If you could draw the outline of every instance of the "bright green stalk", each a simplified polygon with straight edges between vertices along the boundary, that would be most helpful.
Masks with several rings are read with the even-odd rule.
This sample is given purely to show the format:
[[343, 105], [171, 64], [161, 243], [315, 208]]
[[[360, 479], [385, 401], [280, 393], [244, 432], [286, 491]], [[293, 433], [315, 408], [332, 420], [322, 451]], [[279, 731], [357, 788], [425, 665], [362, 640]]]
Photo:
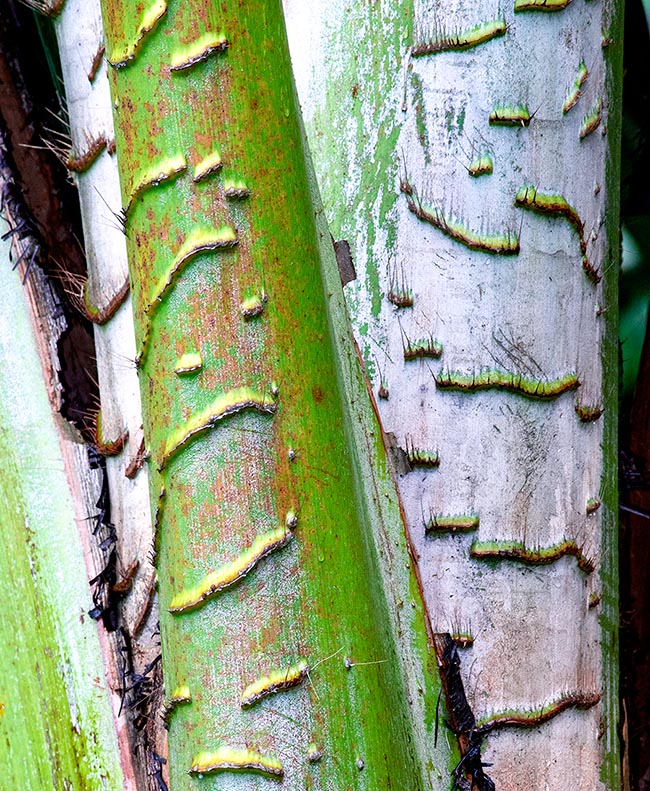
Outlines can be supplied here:
[[[157, 511], [162, 640], [167, 697], [186, 686], [192, 701], [169, 711], [172, 789], [197, 787], [187, 773], [247, 774], [247, 787], [266, 786], [265, 776], [284, 776], [283, 788], [422, 788], [395, 648], [385, 626], [388, 614], [367, 548], [368, 527], [359, 517], [324, 304], [317, 243], [281, 12], [276, 2], [227, 3], [217, 8], [200, 2], [146, 7], [125, 0], [104, 4], [108, 57], [117, 67], [113, 79], [119, 157], [134, 296], [146, 435], [152, 461], [152, 501]], [[203, 366], [192, 378], [174, 374], [182, 355], [200, 353]], [[251, 707], [242, 708], [242, 692], [253, 683], [273, 688]], [[273, 681], [281, 668], [293, 669], [296, 680], [281, 689]], [[255, 314], [249, 313], [251, 296], [257, 295]]]
[[375, 596], [386, 596], [388, 614], [384, 628], [395, 642], [411, 717], [414, 748], [418, 756], [424, 787], [428, 789], [447, 789], [449, 775], [460, 759], [457, 742], [443, 726], [447, 715], [432, 633], [435, 627], [423, 602], [423, 583], [413, 553], [413, 537], [405, 518], [403, 506], [395, 484], [397, 472], [390, 458], [389, 438], [382, 432], [373, 395], [368, 398], [369, 383], [360, 363], [358, 348], [354, 342], [339, 272], [310, 158], [308, 171], [316, 206], [316, 216], [331, 332], [334, 343], [339, 380], [346, 405], [347, 428], [353, 439], [355, 480], [360, 507], [370, 528], [364, 536], [369, 553], [377, 567], [371, 578], [378, 591]]
[[71, 791], [115, 791], [124, 788], [106, 688], [96, 680], [103, 677], [95, 623], [84, 614], [92, 607], [81, 544], [58, 434], [30, 320], [27, 297], [18, 272], [12, 272], [8, 256], [10, 241], [0, 242], [0, 257], [4, 275], [0, 298], [0, 521], [4, 545], [0, 557], [0, 598], [3, 604], [0, 620], [0, 762], [3, 788], [40, 789], [67, 789]]

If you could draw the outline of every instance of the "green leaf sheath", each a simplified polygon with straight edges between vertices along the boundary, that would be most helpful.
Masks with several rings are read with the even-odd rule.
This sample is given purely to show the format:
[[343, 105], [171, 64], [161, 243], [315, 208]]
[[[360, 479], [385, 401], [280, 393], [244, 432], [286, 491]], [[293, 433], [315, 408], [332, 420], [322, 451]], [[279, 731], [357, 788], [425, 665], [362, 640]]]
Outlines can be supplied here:
[[[176, 688], [187, 687], [192, 701], [169, 711], [171, 788], [267, 788], [270, 778], [282, 778], [282, 788], [421, 788], [393, 644], [384, 634], [385, 604], [368, 574], [374, 566], [363, 550], [365, 526], [358, 513], [326, 313], [317, 242], [280, 3], [136, 2], [107, 0], [103, 5], [116, 120], [116, 137], [132, 279], [146, 439], [151, 455], [152, 503], [156, 513], [163, 661], [167, 699]], [[202, 366], [190, 377], [175, 374], [184, 355], [200, 355]], [[242, 694], [252, 684], [264, 691], [253, 704], [242, 707]], [[284, 682], [277, 673], [306, 666]]]
[[[107, 691], [103, 683], [96, 624], [85, 614], [92, 606], [74, 506], [65, 472], [64, 458], [30, 318], [27, 293], [18, 271], [12, 272], [8, 255], [11, 241], [0, 241], [3, 282], [0, 294], [0, 519], [3, 547], [0, 558], [0, 760], [2, 789], [65, 789], [69, 791], [117, 791], [124, 787]], [[0, 234], [6, 230], [5, 222], [0, 221]]]

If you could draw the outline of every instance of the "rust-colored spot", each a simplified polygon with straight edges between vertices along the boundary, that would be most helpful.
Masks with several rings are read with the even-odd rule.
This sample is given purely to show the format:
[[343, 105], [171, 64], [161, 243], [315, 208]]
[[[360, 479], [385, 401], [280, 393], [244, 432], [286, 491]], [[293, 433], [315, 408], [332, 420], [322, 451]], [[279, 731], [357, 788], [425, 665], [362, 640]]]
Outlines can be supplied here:
[[139, 568], [140, 563], [136, 559], [126, 570], [122, 576], [112, 587], [113, 591], [120, 594], [125, 594], [129, 592], [132, 586], [136, 574]]
[[312, 389], [312, 395], [316, 403], [321, 403], [323, 400], [323, 393], [321, 388], [317, 386], [313, 388]]

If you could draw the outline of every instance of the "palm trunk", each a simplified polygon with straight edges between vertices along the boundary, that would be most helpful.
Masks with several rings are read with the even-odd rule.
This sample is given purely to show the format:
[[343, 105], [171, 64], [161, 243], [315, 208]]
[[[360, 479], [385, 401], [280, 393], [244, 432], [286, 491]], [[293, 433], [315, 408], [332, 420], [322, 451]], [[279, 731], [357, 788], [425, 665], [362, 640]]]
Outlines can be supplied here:
[[158, 777], [164, 775], [164, 764], [156, 756], [166, 756], [166, 735], [160, 715], [159, 641], [157, 637], [158, 611], [154, 568], [149, 559], [152, 530], [139, 389], [134, 360], [136, 354], [125, 239], [120, 219], [120, 191], [116, 158], [112, 114], [99, 1], [68, 0], [55, 20], [66, 96], [71, 148], [64, 156], [70, 178], [78, 188], [88, 275], [84, 280], [69, 278], [76, 306], [93, 323], [101, 410], [94, 416], [94, 445], [99, 454], [105, 456], [106, 484], [115, 541], [106, 554], [116, 554], [116, 593], [109, 594], [118, 619], [104, 643], [109, 652], [103, 659], [109, 684], [122, 693], [116, 725], [118, 732], [129, 737], [119, 745], [125, 765], [125, 788], [158, 791]]
[[[147, 9], [129, 2], [105, 3], [104, 14], [116, 112], [116, 134], [136, 321], [136, 332], [155, 524], [172, 788], [194, 787], [189, 775], [246, 773], [249, 783], [266, 784], [264, 777], [284, 777], [284, 787], [426, 787], [418, 748], [413, 745], [407, 703], [389, 624], [399, 617], [388, 612], [377, 573], [363, 499], [356, 495], [326, 314], [317, 243], [281, 12], [276, 3], [225, 4], [217, 15], [210, 5], [191, 3], [175, 8], [162, 1]], [[431, 733], [435, 693], [425, 686]]]
[[[456, 637], [462, 648], [462, 675], [473, 714], [459, 730], [463, 753], [480, 748], [498, 788], [618, 785], [617, 604], [616, 565], [616, 308], [621, 9], [612, 3], [519, 3], [500, 12], [490, 3], [435, 4], [295, 3], [285, 2], [298, 88], [325, 209], [335, 238], [349, 240], [358, 276], [345, 290], [355, 331], [377, 399], [384, 432], [394, 435], [407, 460], [399, 487], [435, 632]], [[486, 783], [470, 765], [475, 756], [464, 763], [476, 785]]]
[[[349, 240], [358, 277], [345, 291], [372, 392], [370, 403], [353, 348], [326, 221], [308, 184], [282, 23], [276, 4], [179, 5], [105, 0], [126, 230], [129, 253], [159, 581], [172, 790], [196, 786], [194, 775], [216, 772], [227, 786], [284, 777], [283, 788], [447, 788], [451, 770], [459, 788], [618, 787], [617, 609], [615, 515], [615, 294], [621, 25], [615, 4], [520, 2], [500, 13], [484, 3], [432, 9], [415, 4], [286, 3], [295, 40], [294, 62], [327, 215], [336, 238]], [[78, 650], [55, 624], [90, 604], [49, 582], [64, 560], [81, 581], [71, 551], [51, 548], [39, 526], [31, 555], [15, 557], [28, 573], [36, 557], [46, 572], [20, 623], [36, 623], [46, 662], [25, 651], [20, 700], [45, 676], [57, 711], [83, 711], [81, 727], [33, 711], [21, 719], [3, 694], [0, 724], [12, 746], [22, 740], [36, 757], [25, 776], [21, 753], [9, 750], [10, 777], [28, 788], [48, 785], [50, 770], [73, 788], [122, 787], [105, 695], [88, 692], [99, 673], [92, 624], [88, 656], [62, 686], [54, 675]], [[130, 389], [111, 355], [123, 335], [124, 310], [97, 336], [106, 353], [101, 406], [110, 431], [128, 422], [132, 443], [138, 428], [137, 408], [127, 420], [110, 388]], [[35, 494], [19, 479], [0, 499], [5, 505], [21, 501], [5, 521], [42, 522], [44, 490], [66, 491], [66, 484], [43, 468]], [[95, 221], [87, 219], [90, 277], [86, 307], [90, 314], [124, 282], [94, 263]], [[9, 467], [31, 454], [33, 428], [17, 421], [2, 456]], [[135, 516], [122, 482], [128, 455], [108, 462], [122, 524]], [[28, 411], [46, 425], [41, 384], [11, 377], [1, 403], [11, 404], [10, 390], [34, 392]], [[71, 124], [77, 149], [98, 136], [82, 112]], [[105, 151], [78, 180], [82, 196], [95, 200], [90, 172], [111, 162]], [[142, 563], [135, 586], [147, 589], [140, 525], [131, 555]], [[61, 494], [61, 535], [69, 548], [72, 505]], [[134, 596], [124, 610], [132, 626], [143, 607]], [[74, 34], [73, 2], [57, 23]], [[155, 649], [149, 635], [140, 635], [142, 656]], [[62, 449], [68, 478], [76, 449]], [[19, 622], [5, 618], [9, 632], [20, 633]], [[83, 99], [92, 110], [94, 85]], [[1, 370], [18, 367], [9, 356]]]

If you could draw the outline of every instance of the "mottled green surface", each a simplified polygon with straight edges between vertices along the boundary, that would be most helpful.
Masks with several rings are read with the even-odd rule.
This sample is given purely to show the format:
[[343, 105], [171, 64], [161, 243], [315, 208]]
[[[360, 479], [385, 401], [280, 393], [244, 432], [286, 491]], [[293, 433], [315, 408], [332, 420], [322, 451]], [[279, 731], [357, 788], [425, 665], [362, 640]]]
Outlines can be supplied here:
[[0, 558], [0, 598], [3, 602], [0, 623], [0, 788], [27, 791], [110, 791], [124, 788], [100, 659], [96, 624], [85, 614], [92, 605], [73, 506], [63, 470], [63, 462], [27, 309], [26, 295], [17, 272], [10, 272], [7, 243], [0, 243], [4, 273], [0, 299], [0, 525], [4, 546]]
[[[171, 788], [263, 788], [270, 781], [254, 772], [223, 771], [213, 778], [191, 778], [186, 774], [199, 754], [228, 748], [278, 756], [284, 771], [283, 788], [423, 788], [394, 646], [362, 510], [356, 494], [324, 304], [317, 243], [280, 7], [267, 2], [173, 5], [142, 44], [134, 61], [112, 75], [124, 206], [137, 191], [126, 217], [138, 342], [149, 336], [141, 371], [146, 437], [153, 461], [152, 500], [155, 509], [162, 484], [166, 491], [160, 529], [159, 575], [165, 688], [188, 685], [193, 702], [175, 711], [170, 722]], [[235, 560], [261, 535], [285, 522], [290, 511], [298, 515], [294, 541], [262, 559], [246, 577], [191, 614], [166, 612], [173, 596], [197, 585], [213, 570]], [[274, 399], [276, 412], [239, 411], [208, 427], [162, 465], [170, 435], [180, 434], [223, 393], [247, 387]], [[147, 309], [158, 285], [195, 227], [221, 228], [226, 223], [237, 229], [237, 245], [189, 257], [154, 312]], [[303, 657], [311, 665], [310, 681], [241, 711], [241, 693], [249, 683]], [[109, 52], [127, 50], [143, 16], [143, 5], [125, 1], [104, 4]], [[184, 71], [172, 72], [169, 65], [183, 60], [182, 48], [208, 32], [224, 33], [230, 45]], [[152, 162], [178, 161], [185, 156], [188, 168], [171, 179], [160, 169], [160, 185], [141, 188]], [[204, 368], [191, 379], [172, 375], [179, 355], [199, 351]], [[223, 168], [197, 183], [191, 178], [196, 166], [217, 149]], [[240, 308], [252, 292], [268, 296], [262, 314], [246, 320]], [[318, 764], [307, 760], [311, 743], [324, 751]], [[232, 195], [227, 186], [244, 182], [250, 195]]]
[[[603, 740], [603, 762], [601, 768], [601, 777], [608, 789], [619, 789], [621, 785], [621, 754], [620, 733], [621, 711], [619, 677], [619, 626], [620, 610], [619, 587], [618, 480], [618, 409], [619, 405], [618, 378], [611, 375], [605, 378], [606, 386], [603, 391], [603, 452], [608, 463], [604, 465], [599, 496], [603, 503], [602, 565], [601, 572], [603, 587], [601, 624], [603, 631], [603, 702], [605, 729]], [[610, 102], [607, 127], [609, 146], [606, 174], [606, 186], [608, 197], [608, 209], [605, 221], [609, 254], [603, 265], [603, 299], [607, 309], [605, 315], [606, 327], [602, 348], [602, 364], [605, 371], [619, 371], [618, 321], [618, 290], [621, 259], [620, 236], [620, 170], [623, 64], [623, 3], [612, 1], [607, 5], [609, 29], [603, 33], [614, 42], [604, 49], [607, 65], [607, 94]]]
[[450, 788], [452, 770], [460, 759], [457, 737], [446, 726], [446, 709], [431, 632], [432, 627], [423, 600], [422, 581], [412, 554], [412, 542], [395, 482], [396, 474], [389, 459], [375, 405], [369, 398], [369, 383], [363, 371], [359, 352], [353, 341], [351, 324], [334, 253], [311, 159], [308, 158], [308, 174], [314, 198], [330, 327], [334, 345], [338, 376], [345, 402], [345, 414], [349, 435], [353, 438], [355, 479], [359, 505], [370, 528], [365, 534], [366, 547], [374, 565], [371, 575], [378, 599], [385, 597], [389, 616], [382, 624], [388, 639], [394, 642], [399, 656], [400, 670], [410, 712], [414, 747], [419, 758], [424, 788]]
[[[395, 153], [401, 128], [401, 119], [395, 115], [394, 94], [397, 74], [406, 99], [404, 54], [412, 39], [414, 3], [410, 0], [392, 4], [350, 4], [343, 25], [332, 24], [325, 27], [322, 37], [332, 44], [328, 48], [326, 98], [309, 122], [309, 134], [325, 209], [334, 237], [349, 239], [353, 250], [368, 256], [369, 264], [359, 289], [367, 294], [374, 317], [380, 314], [382, 297], [379, 274], [384, 256], [395, 257], [397, 229], [395, 205], [399, 198], [393, 187], [402, 163]], [[347, 296], [352, 315], [359, 297], [350, 291]], [[385, 234], [385, 247], [378, 246], [377, 227]], [[369, 355], [364, 359], [370, 373], [374, 370], [375, 360]], [[349, 164], [353, 160], [359, 169], [351, 174]], [[354, 179], [354, 189], [349, 189], [350, 179]], [[418, 130], [423, 134], [426, 130], [423, 123]], [[340, 52], [349, 53], [351, 57], [341, 57]], [[376, 337], [374, 342], [381, 344], [382, 338]], [[419, 85], [414, 86], [417, 95]]]

